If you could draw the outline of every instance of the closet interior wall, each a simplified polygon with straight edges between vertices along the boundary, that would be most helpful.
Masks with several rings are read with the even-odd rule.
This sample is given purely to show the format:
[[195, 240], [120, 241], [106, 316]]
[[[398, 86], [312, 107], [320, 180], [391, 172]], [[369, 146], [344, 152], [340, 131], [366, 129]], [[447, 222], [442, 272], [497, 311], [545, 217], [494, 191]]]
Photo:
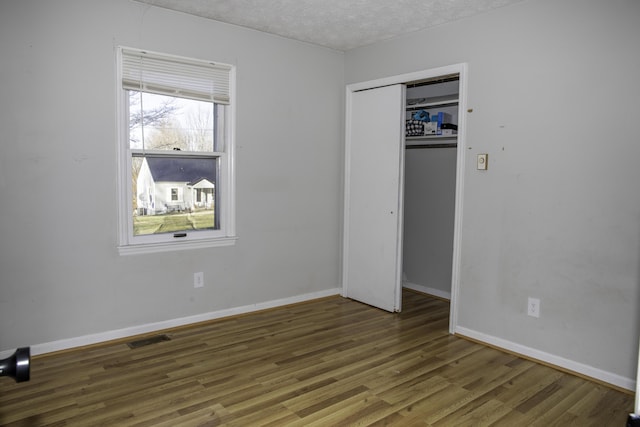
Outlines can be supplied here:
[[[452, 263], [455, 208], [457, 149], [456, 136], [446, 136], [431, 135], [423, 137], [406, 137], [404, 199], [403, 274], [403, 286], [447, 299], [451, 298]], [[446, 78], [439, 81], [414, 84], [408, 84], [406, 89], [407, 107], [406, 118], [411, 119], [414, 112], [423, 109], [433, 115], [440, 111], [446, 112], [451, 123], [457, 124], [459, 83], [457, 79]]]

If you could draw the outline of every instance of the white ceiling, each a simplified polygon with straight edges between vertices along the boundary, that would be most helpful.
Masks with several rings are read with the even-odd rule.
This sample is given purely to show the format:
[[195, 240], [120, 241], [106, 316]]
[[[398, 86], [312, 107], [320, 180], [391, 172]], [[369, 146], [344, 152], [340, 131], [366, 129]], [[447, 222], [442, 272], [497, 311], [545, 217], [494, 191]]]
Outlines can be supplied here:
[[426, 28], [478, 14], [497, 8], [513, 4], [524, 0], [135, 0], [140, 2], [253, 29], [344, 51]]

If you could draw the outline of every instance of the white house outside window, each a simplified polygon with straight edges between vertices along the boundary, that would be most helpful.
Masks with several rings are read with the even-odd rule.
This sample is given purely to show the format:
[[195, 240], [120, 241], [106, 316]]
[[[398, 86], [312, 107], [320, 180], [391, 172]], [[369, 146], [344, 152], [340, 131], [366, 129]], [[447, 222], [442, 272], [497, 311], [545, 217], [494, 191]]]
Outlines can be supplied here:
[[126, 48], [118, 48], [120, 138], [118, 142], [119, 174], [119, 250], [121, 254], [142, 253], [201, 247], [230, 245], [235, 242], [233, 157], [234, 153], [233, 125], [235, 121], [233, 104], [234, 68], [228, 65]]

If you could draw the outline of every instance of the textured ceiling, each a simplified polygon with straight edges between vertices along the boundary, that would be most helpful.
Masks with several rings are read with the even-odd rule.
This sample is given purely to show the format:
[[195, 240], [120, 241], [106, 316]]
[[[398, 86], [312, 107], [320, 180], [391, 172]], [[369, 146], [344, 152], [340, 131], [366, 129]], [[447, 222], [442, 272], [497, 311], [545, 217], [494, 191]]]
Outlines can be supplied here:
[[524, 0], [135, 0], [140, 2], [258, 30], [343, 51], [448, 22], [460, 19], [519, 2]]

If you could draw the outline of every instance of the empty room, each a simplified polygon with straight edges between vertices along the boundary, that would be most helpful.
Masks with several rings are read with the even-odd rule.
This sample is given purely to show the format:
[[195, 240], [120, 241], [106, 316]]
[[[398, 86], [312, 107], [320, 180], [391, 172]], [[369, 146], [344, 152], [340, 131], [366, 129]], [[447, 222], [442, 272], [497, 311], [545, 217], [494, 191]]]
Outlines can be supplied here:
[[637, 386], [640, 321], [640, 155], [639, 84], [640, 2], [633, 0], [366, 1], [78, 0], [0, 0], [0, 361], [0, 426], [59, 425], [434, 425], [624, 425], [638, 411]]

